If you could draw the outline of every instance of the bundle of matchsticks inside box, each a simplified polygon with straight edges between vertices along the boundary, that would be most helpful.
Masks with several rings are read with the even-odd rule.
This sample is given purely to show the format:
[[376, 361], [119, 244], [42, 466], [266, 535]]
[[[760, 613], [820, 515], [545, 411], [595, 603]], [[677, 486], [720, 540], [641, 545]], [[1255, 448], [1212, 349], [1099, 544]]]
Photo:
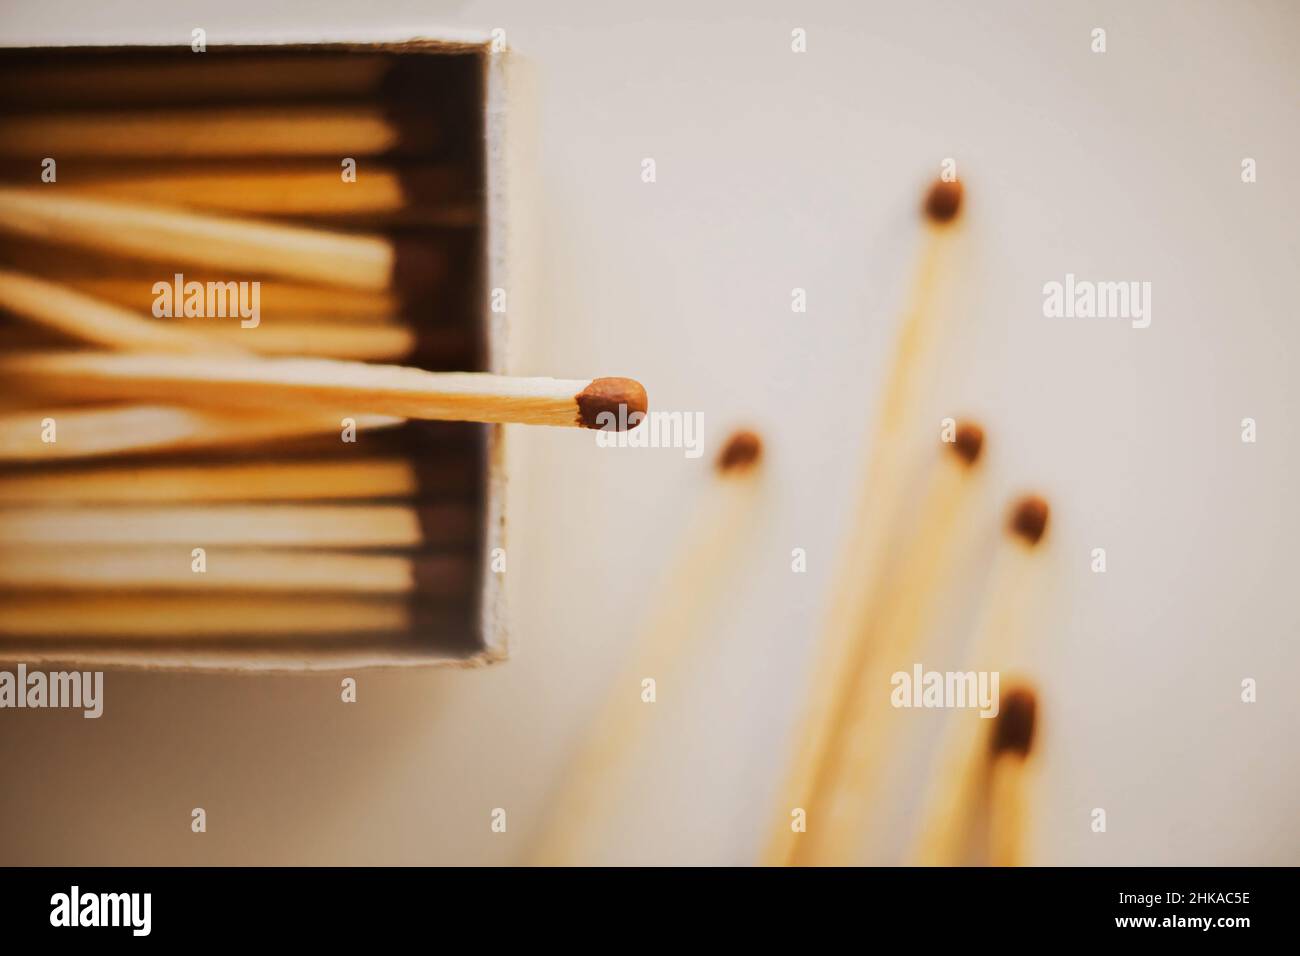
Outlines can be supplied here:
[[453, 658], [476, 651], [485, 471], [485, 414], [410, 414], [396, 394], [420, 389], [427, 370], [482, 371], [488, 358], [481, 323], [484, 200], [483, 59], [476, 48], [422, 46], [397, 48], [77, 49], [0, 52], [0, 363], [5, 384], [0, 419], [0, 655], [51, 650], [95, 659], [107, 646], [143, 654], [251, 648], [292, 641], [296, 655], [334, 646], [416, 647]]

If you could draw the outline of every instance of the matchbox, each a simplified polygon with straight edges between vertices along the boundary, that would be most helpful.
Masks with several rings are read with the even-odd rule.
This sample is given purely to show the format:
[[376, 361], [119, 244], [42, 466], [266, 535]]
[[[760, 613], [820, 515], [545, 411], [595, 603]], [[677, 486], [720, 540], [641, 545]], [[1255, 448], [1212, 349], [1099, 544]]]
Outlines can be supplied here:
[[[157, 320], [167, 328], [194, 328], [235, 348], [282, 356], [335, 357], [438, 371], [504, 371], [506, 314], [492, 306], [492, 291], [507, 288], [505, 56], [487, 35], [212, 44], [200, 52], [187, 46], [76, 46], [0, 50], [0, 189], [28, 203], [49, 195], [95, 198], [135, 209], [176, 208], [231, 222], [294, 226], [391, 251], [391, 282], [365, 290], [279, 274], [273, 264], [210, 275], [147, 244], [110, 254], [12, 223], [0, 237], [0, 267]], [[235, 423], [231, 434], [194, 438], [190, 410], [112, 407], [26, 394], [10, 397], [7, 427], [21, 438], [0, 463], [0, 659], [45, 665], [243, 672], [299, 672], [376, 666], [471, 665], [501, 660], [508, 649], [505, 604], [505, 431], [501, 426], [454, 422], [402, 422], [358, 414], [312, 429], [274, 427], [276, 410]], [[0, 312], [0, 335], [6, 352], [75, 347]], [[120, 436], [89, 413], [117, 415]]]

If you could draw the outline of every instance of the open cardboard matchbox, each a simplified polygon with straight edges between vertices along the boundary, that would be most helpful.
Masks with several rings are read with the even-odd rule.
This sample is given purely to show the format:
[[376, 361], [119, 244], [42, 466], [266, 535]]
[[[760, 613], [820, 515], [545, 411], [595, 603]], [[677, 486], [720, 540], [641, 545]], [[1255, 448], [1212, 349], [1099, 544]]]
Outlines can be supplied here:
[[[0, 50], [0, 187], [76, 195], [390, 237], [404, 258], [392, 288], [379, 295], [285, 281], [272, 273], [210, 276], [157, 250], [140, 257], [103, 254], [54, 237], [0, 236], [0, 268], [41, 277], [149, 316], [156, 285], [177, 275], [261, 283], [257, 327], [242, 327], [239, 318], [175, 318], [273, 354], [341, 357], [430, 369], [503, 372], [505, 317], [489, 309], [489, 290], [506, 287], [503, 58], [481, 37], [366, 42], [261, 43], [244, 45], [22, 48]], [[391, 428], [358, 427], [354, 443], [332, 433], [193, 448], [148, 448], [107, 456], [64, 456], [0, 462], [0, 660], [63, 666], [247, 672], [487, 663], [506, 656], [503, 576], [491, 570], [494, 550], [504, 547], [504, 429], [465, 423], [410, 422]], [[13, 316], [0, 314], [0, 349], [83, 347], [43, 337]], [[364, 532], [355, 540], [320, 541], [323, 509], [333, 509]], [[40, 413], [40, 401], [11, 395], [19, 407]], [[369, 532], [386, 521], [400, 541]], [[313, 577], [313, 562], [331, 564], [325, 577]], [[275, 527], [288, 528], [284, 542], [267, 537]], [[298, 541], [294, 523], [317, 530]], [[355, 183], [340, 174], [354, 160]], [[42, 181], [53, 158], [56, 178]]]

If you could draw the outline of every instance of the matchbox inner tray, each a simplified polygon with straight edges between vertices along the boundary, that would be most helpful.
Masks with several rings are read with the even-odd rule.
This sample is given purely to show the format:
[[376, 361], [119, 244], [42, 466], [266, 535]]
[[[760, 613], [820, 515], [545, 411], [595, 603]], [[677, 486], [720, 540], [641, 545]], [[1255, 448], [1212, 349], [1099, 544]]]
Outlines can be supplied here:
[[[0, 185], [389, 237], [404, 257], [391, 287], [379, 294], [286, 280], [271, 272], [213, 276], [156, 248], [141, 257], [96, 252], [61, 237], [0, 235], [0, 268], [47, 279], [149, 316], [158, 301], [157, 282], [259, 282], [261, 312], [256, 327], [241, 327], [238, 317], [172, 317], [274, 354], [326, 355], [439, 370], [500, 371], [505, 319], [488, 309], [489, 289], [505, 286], [501, 162], [500, 59], [482, 38], [241, 46], [21, 48], [0, 50]], [[463, 665], [499, 660], [506, 650], [502, 576], [491, 569], [504, 544], [504, 432], [499, 426], [419, 422], [322, 434], [186, 448], [157, 443], [112, 455], [76, 454], [78, 408], [64, 403], [60, 454], [22, 451], [0, 460], [0, 659], [61, 665], [244, 671], [302, 671], [370, 666]], [[84, 348], [0, 312], [0, 349]], [[38, 428], [51, 410], [42, 396], [4, 395], [10, 429]]]

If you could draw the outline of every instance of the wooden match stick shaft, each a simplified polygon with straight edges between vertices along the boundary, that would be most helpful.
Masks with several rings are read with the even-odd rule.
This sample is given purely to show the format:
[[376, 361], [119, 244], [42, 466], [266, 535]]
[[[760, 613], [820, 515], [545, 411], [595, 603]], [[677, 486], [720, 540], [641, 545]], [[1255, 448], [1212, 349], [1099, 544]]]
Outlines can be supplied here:
[[[26, 324], [0, 323], [0, 353], [39, 350], [60, 346], [69, 338], [109, 348], [153, 352], [190, 352], [195, 354], [248, 353], [260, 355], [311, 357], [373, 362], [400, 362], [412, 359], [454, 366], [472, 361], [472, 345], [465, 333], [456, 327], [419, 329], [396, 323], [315, 322], [298, 319], [264, 320], [253, 328], [242, 328], [239, 319], [153, 319], [56, 285], [58, 295], [32, 297], [29, 302], [17, 301], [24, 292], [0, 282], [0, 306], [35, 320]], [[25, 282], [29, 289], [52, 283]]]
[[183, 328], [206, 325], [205, 334], [221, 343], [260, 355], [314, 357], [369, 362], [399, 362], [418, 354], [427, 359], [435, 357], [446, 362], [468, 362], [471, 349], [467, 332], [457, 328], [416, 330], [410, 326], [395, 323], [369, 324], [311, 322], [307, 320], [275, 319], [262, 322], [256, 329], [244, 329], [235, 324], [211, 328], [208, 320], [180, 320]]
[[461, 553], [402, 555], [318, 551], [255, 550], [215, 547], [206, 552], [204, 572], [193, 571], [191, 550], [185, 547], [103, 548], [7, 547], [0, 548], [0, 590], [74, 592], [78, 601], [94, 590], [169, 592], [182, 591], [231, 593], [378, 594], [454, 597], [467, 595], [473, 586], [471, 560]]
[[[246, 169], [207, 168], [176, 170], [146, 170], [76, 166], [70, 161], [60, 168], [59, 192], [160, 205], [174, 205], [229, 214], [319, 218], [396, 215], [447, 225], [474, 223], [479, 213], [459, 170], [449, 166], [398, 166], [365, 163], [353, 181], [343, 181], [337, 164], [316, 163]], [[38, 193], [45, 187], [35, 186], [29, 191]]]
[[176, 544], [189, 546], [282, 547], [416, 548], [425, 545], [467, 544], [477, 531], [475, 518], [468, 504], [441, 504], [414, 506], [403, 504], [221, 504], [197, 506], [27, 507], [0, 510], [0, 547], [31, 545], [67, 545], [71, 546]]
[[645, 390], [633, 380], [620, 378], [580, 379], [519, 378], [480, 373], [429, 372], [415, 368], [318, 359], [240, 359], [170, 355], [49, 352], [0, 357], [0, 372], [13, 386], [62, 397], [164, 401], [223, 406], [332, 409], [352, 414], [368, 413], [426, 419], [585, 427], [627, 427], [627, 416], [646, 411]]
[[413, 623], [411, 605], [406, 598], [367, 600], [318, 594], [306, 600], [303, 596], [247, 593], [232, 601], [230, 594], [120, 594], [84, 592], [69, 600], [66, 595], [0, 595], [0, 638], [22, 637], [54, 640], [102, 638], [112, 640], [155, 639], [168, 640], [409, 632]]
[[[0, 414], [0, 462], [29, 462], [54, 461], [147, 451], [154, 453], [282, 440], [343, 432], [337, 415], [253, 415], [243, 412], [146, 405], [105, 408], [41, 408]], [[384, 416], [355, 416], [357, 432], [400, 425], [404, 419]]]
[[[966, 713], [949, 714], [926, 784], [921, 813], [921, 824], [911, 856], [916, 865], [953, 866], [962, 864], [973, 825], [976, 799], [986, 772], [990, 721]], [[1005, 539], [997, 555], [966, 661], [967, 668], [1004, 673], [1013, 668], [1024, 644], [1029, 613], [1026, 605], [1036, 567], [1042, 563], [1034, 554], [1047, 520], [1045, 502], [1041, 509], [1041, 523], [1026, 533], [1013, 522], [1012, 535]], [[1030, 497], [1021, 502], [1020, 508], [1041, 501]]]
[[863, 862], [863, 839], [891, 748], [901, 746], [898, 715], [892, 711], [890, 675], [899, 671], [911, 672], [954, 557], [957, 522], [971, 486], [971, 472], [983, 438], [976, 428], [974, 451], [969, 457], [961, 444], [941, 456], [938, 470], [921, 498], [919, 527], [904, 549], [887, 593], [876, 606], [877, 615], [861, 633], [864, 649], [861, 668], [844, 674], [830, 693], [840, 702], [809, 797], [808, 830], [795, 847], [791, 862], [801, 865], [851, 865]]
[[868, 583], [881, 579], [886, 541], [904, 486], [905, 470], [903, 463], [919, 401], [926, 363], [936, 332], [937, 317], [934, 300], [945, 243], [943, 233], [932, 228], [924, 238], [920, 263], [887, 381], [857, 502], [852, 510], [848, 534], [833, 590], [804, 715], [797, 734], [793, 759], [782, 787], [772, 837], [761, 859], [765, 865], [786, 865], [793, 859], [798, 842], [804, 835], [789, 827], [792, 808], [807, 808], [811, 802], [811, 787], [823, 762], [841, 702], [830, 689], [839, 686], [841, 675], [860, 672], [867, 650], [861, 639], [872, 616], [872, 604], [879, 596]]
[[[262, 320], [300, 320], [316, 325], [335, 324], [361, 326], [367, 328], [385, 324], [398, 324], [403, 307], [399, 296], [390, 292], [377, 292], [283, 282], [273, 279], [262, 279], [260, 289]], [[93, 279], [62, 275], [59, 280], [90, 295], [146, 313], [150, 312], [157, 296], [152, 290], [153, 282], [134, 279]], [[185, 272], [186, 281], [198, 281], [206, 288], [210, 278], [192, 277]], [[177, 317], [176, 321], [186, 321], [185, 317]]]
[[927, 791], [921, 802], [921, 822], [910, 862], [923, 866], [953, 867], [965, 864], [974, 825], [976, 810], [987, 781], [987, 757], [990, 722], [974, 714], [959, 714], [950, 715], [925, 787]]
[[762, 859], [766, 865], [785, 865], [793, 860], [800, 836], [788, 826], [791, 808], [809, 806], [812, 785], [823, 762], [841, 701], [828, 688], [837, 686], [840, 675], [859, 672], [865, 651], [861, 640], [876, 596], [861, 582], [878, 580], [882, 561], [883, 539], [903, 484], [899, 450], [916, 401], [918, 369], [934, 323], [931, 295], [936, 280], [938, 247], [935, 237], [927, 237], [913, 294], [914, 300], [906, 316], [882, 402], [862, 493], [858, 501], [832, 599], [811, 692], [780, 804], [780, 824]]
[[1026, 759], [1020, 754], [1008, 753], [994, 757], [989, 780], [989, 865], [999, 867], [1023, 866], [1025, 862], [1026, 822], [1028, 809]]
[[[15, 270], [61, 284], [92, 297], [126, 307], [136, 313], [149, 315], [159, 295], [152, 290], [157, 281], [175, 282], [173, 270], [160, 275], [156, 267], [149, 264], [97, 258], [60, 257], [60, 248], [50, 247], [49, 258], [39, 259], [28, 254], [13, 256], [8, 254], [19, 247], [15, 241], [0, 244], [0, 260], [13, 264]], [[274, 278], [259, 278], [262, 319], [300, 319], [322, 324], [327, 323], [366, 325], [397, 322], [403, 310], [402, 298], [393, 291], [371, 291], [297, 283]], [[196, 281], [206, 289], [209, 282], [222, 281], [211, 272], [194, 273], [187, 269], [183, 273], [186, 282]], [[426, 279], [438, 273], [445, 264], [441, 257], [433, 256], [424, 264]]]
[[322, 106], [306, 105], [195, 109], [100, 111], [78, 113], [0, 114], [0, 157], [97, 157], [123, 159], [277, 157], [327, 156], [337, 163], [339, 157], [363, 157], [391, 154], [427, 154], [437, 143], [433, 119], [427, 115], [402, 119], [376, 106]]
[[474, 469], [469, 462], [455, 456], [417, 469], [409, 460], [394, 455], [354, 460], [314, 458], [304, 460], [217, 462], [124, 467], [103, 465], [55, 471], [43, 470], [0, 475], [0, 504], [79, 504], [288, 501], [411, 498], [422, 493], [466, 494], [473, 490]]
[[618, 804], [610, 795], [623, 782], [619, 772], [633, 761], [634, 750], [654, 709], [642, 701], [642, 680], [652, 677], [661, 687], [679, 675], [693, 638], [699, 637], [700, 624], [710, 603], [717, 601], [760, 492], [758, 465], [762, 445], [752, 431], [734, 434], [719, 460], [719, 477], [700, 510], [700, 518], [685, 525], [690, 531], [678, 558], [655, 591], [660, 598], [638, 638], [634, 658], [603, 703], [599, 714], [587, 724], [594, 731], [582, 741], [562, 778], [561, 790], [551, 802], [547, 823], [533, 849], [533, 860], [544, 865], [568, 865], [584, 858], [583, 845], [597, 836], [600, 808]]
[[1028, 802], [1026, 765], [1034, 741], [1037, 706], [1037, 695], [1027, 684], [1012, 686], [1005, 696], [992, 737], [988, 755], [990, 767], [988, 798], [990, 864], [994, 866], [1022, 866], [1025, 859]]
[[159, 261], [258, 274], [267, 273], [329, 285], [377, 291], [392, 286], [399, 257], [392, 241], [376, 235], [351, 234], [232, 218], [76, 196], [0, 188], [0, 231]]
[[113, 304], [103, 302], [56, 283], [0, 268], [0, 307], [56, 332], [91, 344], [117, 349], [157, 352], [204, 353], [239, 352], [230, 341], [206, 336], [199, 330], [143, 317]]

